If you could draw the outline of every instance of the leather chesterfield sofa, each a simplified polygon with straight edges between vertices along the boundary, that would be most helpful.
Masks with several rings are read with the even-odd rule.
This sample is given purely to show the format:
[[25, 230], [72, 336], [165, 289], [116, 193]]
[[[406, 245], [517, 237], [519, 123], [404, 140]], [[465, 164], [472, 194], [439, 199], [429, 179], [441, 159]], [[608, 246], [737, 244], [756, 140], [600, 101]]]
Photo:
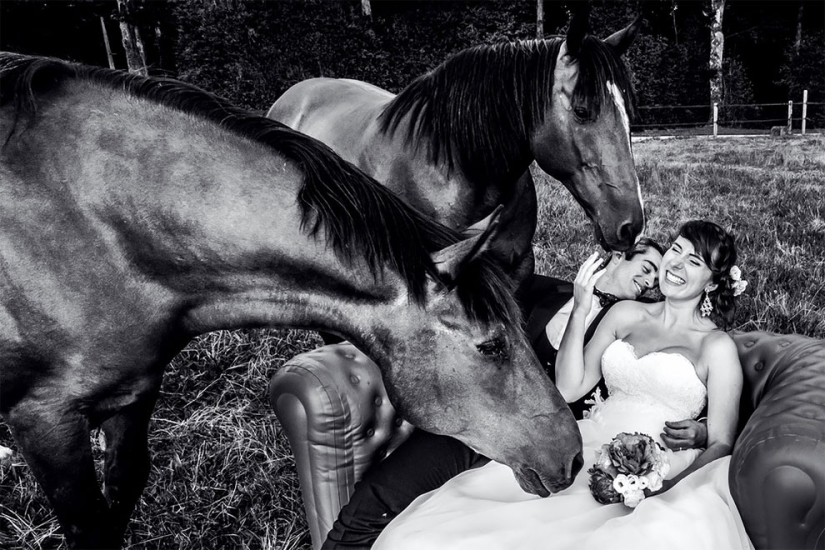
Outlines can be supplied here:
[[[825, 341], [797, 335], [781, 335], [763, 332], [741, 332], [734, 335], [744, 370], [743, 425], [734, 449], [730, 471], [730, 486], [751, 539], [757, 549], [825, 549]], [[320, 547], [342, 506], [349, 500], [354, 486], [368, 466], [396, 448], [414, 428], [398, 417], [388, 400], [377, 365], [350, 344], [341, 342], [295, 356], [272, 377], [269, 390], [270, 401], [290, 441], [295, 457], [314, 550]]]

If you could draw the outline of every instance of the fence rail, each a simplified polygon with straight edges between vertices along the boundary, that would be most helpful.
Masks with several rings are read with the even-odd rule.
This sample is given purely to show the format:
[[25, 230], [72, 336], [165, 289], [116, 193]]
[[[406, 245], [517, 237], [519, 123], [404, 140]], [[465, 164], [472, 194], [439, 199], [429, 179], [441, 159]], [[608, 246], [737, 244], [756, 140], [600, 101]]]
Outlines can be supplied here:
[[782, 133], [792, 133], [796, 128], [804, 135], [809, 128], [825, 126], [825, 102], [807, 102], [808, 91], [804, 90], [801, 102], [742, 104], [659, 105], [638, 106], [639, 118], [631, 127], [637, 130], [706, 128], [709, 134], [718, 135], [721, 129], [723, 133], [740, 133], [764, 130], [782, 126]]

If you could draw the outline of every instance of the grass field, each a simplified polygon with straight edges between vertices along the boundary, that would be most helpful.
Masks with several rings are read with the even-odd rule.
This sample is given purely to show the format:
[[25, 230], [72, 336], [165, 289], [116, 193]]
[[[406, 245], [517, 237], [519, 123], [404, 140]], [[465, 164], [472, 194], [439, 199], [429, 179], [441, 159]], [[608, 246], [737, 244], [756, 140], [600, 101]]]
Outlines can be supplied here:
[[[152, 469], [149, 484], [134, 515], [128, 537], [130, 548], [180, 548], [292, 550], [310, 547], [293, 459], [265, 396], [268, 379], [289, 357], [321, 344], [315, 333], [264, 330], [211, 333], [192, 343], [170, 366], [151, 428]], [[702, 137], [638, 142], [634, 147], [649, 220], [649, 234], [664, 241], [686, 219], [707, 217], [733, 230], [738, 236], [742, 273], [751, 284], [739, 302], [735, 327], [825, 337], [825, 140], [820, 137], [734, 139]], [[589, 224], [565, 190], [537, 172], [541, 222], [535, 241], [538, 272], [569, 278], [594, 247]], [[62, 541], [47, 502], [18, 454], [0, 470], [0, 548], [58, 548]], [[0, 444], [16, 448], [4, 425], [0, 425]], [[97, 457], [101, 458], [99, 440], [94, 433]]]

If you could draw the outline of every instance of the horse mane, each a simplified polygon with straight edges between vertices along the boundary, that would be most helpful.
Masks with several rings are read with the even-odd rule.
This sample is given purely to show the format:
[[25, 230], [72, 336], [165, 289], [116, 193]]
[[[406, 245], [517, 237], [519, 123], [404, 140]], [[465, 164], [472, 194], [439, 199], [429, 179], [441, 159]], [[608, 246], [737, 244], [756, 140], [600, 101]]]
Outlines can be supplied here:
[[13, 102], [15, 106], [15, 118], [5, 143], [9, 142], [21, 120], [28, 119], [29, 128], [35, 123], [38, 96], [56, 91], [68, 80], [84, 81], [109, 88], [211, 121], [224, 129], [267, 146], [295, 163], [304, 173], [304, 181], [297, 198], [302, 210], [302, 230], [315, 239], [322, 230], [338, 256], [351, 262], [356, 253], [364, 260], [377, 280], [387, 266], [398, 273], [406, 282], [410, 298], [422, 305], [425, 300], [427, 275], [456, 290], [468, 316], [484, 323], [498, 322], [519, 323], [519, 313], [511, 293], [510, 280], [496, 264], [483, 255], [471, 262], [457, 281], [441, 281], [430, 254], [460, 240], [460, 234], [421, 214], [357, 168], [343, 160], [327, 146], [278, 122], [254, 114], [234, 106], [226, 100], [187, 83], [165, 78], [145, 77], [111, 69], [74, 64], [55, 59], [0, 53], [0, 108]]
[[[476, 46], [457, 53], [430, 72], [417, 78], [391, 101], [380, 115], [381, 130], [386, 133], [395, 131], [406, 115], [411, 116], [406, 136], [406, 144], [414, 146], [426, 141], [429, 145], [430, 161], [437, 164], [443, 159], [450, 170], [458, 166], [474, 181], [485, 181], [498, 174], [506, 174], [532, 157], [526, 138], [535, 127], [542, 124], [550, 101], [557, 56], [564, 37]], [[597, 117], [603, 104], [612, 101], [607, 94], [606, 82], [613, 82], [622, 91], [629, 117], [635, 114], [635, 97], [628, 68], [611, 47], [596, 37], [585, 36], [578, 56], [579, 74], [573, 95], [574, 106], [583, 106]]]

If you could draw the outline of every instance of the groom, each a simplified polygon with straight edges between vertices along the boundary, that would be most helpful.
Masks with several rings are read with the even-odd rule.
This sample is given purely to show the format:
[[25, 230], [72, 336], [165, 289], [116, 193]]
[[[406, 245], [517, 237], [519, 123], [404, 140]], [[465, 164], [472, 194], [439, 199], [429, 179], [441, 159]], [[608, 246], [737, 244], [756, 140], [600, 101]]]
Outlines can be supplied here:
[[[410, 437], [387, 458], [370, 469], [356, 486], [350, 502], [342, 509], [323, 546], [322, 550], [370, 548], [385, 526], [418, 496], [436, 488], [465, 470], [483, 465], [489, 460], [455, 439], [415, 429]], [[587, 321], [588, 327], [585, 342], [589, 340], [602, 317], [615, 302], [621, 299], [639, 299], [657, 285], [659, 267], [664, 251], [659, 243], [643, 237], [627, 252], [614, 252], [606, 259], [605, 274], [599, 279]], [[526, 309], [526, 333], [538, 357], [551, 379], [555, 379], [555, 361], [557, 350], [572, 310], [573, 284], [562, 280], [536, 275], [530, 281], [526, 295], [531, 302]], [[708, 436], [703, 424], [687, 420], [667, 424], [662, 439], [673, 449], [703, 447]], [[587, 407], [583, 399], [570, 405], [577, 419]]]

